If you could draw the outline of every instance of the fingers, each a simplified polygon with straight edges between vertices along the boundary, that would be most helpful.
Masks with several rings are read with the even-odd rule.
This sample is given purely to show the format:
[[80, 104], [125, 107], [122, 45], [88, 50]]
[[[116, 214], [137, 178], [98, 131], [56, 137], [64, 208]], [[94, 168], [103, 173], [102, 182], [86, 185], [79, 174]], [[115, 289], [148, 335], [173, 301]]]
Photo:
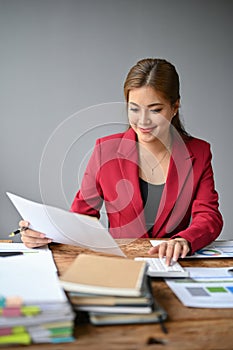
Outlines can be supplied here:
[[24, 228], [28, 228], [29, 226], [29, 222], [27, 221], [22, 220], [19, 222], [19, 226], [22, 230]]
[[43, 246], [48, 244], [52, 242], [52, 240], [45, 237], [46, 236], [42, 233], [28, 229], [21, 232], [21, 239], [24, 244], [29, 248], [31, 248]]
[[189, 244], [185, 239], [181, 238], [175, 238], [177, 239], [172, 239], [168, 241], [164, 242], [163, 242], [159, 245], [155, 247], [153, 247], [147, 252], [150, 254], [154, 254], [158, 253], [159, 258], [167, 257], [166, 258], [166, 265], [170, 265], [172, 261], [176, 261], [180, 258], [178, 257], [184, 258], [190, 250], [189, 245]]
[[[167, 245], [167, 249], [164, 255], [165, 257], [166, 255], [166, 263], [169, 267], [170, 263], [171, 265], [172, 259], [175, 263], [176, 262], [181, 254], [182, 248], [182, 244], [181, 246], [180, 242], [175, 242], [175, 241]], [[161, 259], [164, 256], [160, 256]]]
[[153, 254], [157, 254], [159, 250], [159, 244], [158, 246], [152, 247], [149, 249], [148, 254], [153, 255]]
[[45, 234], [44, 234], [40, 232], [29, 229], [29, 222], [23, 220], [19, 222], [19, 228], [20, 226], [23, 230], [21, 232], [21, 240], [25, 245], [25, 246], [29, 248], [33, 248], [42, 246], [47, 245], [47, 244], [52, 242], [52, 240], [45, 237]]
[[187, 242], [188, 243], [183, 245], [183, 249], [181, 254], [181, 258], [185, 258], [185, 256], [189, 253], [190, 249], [189, 243]]

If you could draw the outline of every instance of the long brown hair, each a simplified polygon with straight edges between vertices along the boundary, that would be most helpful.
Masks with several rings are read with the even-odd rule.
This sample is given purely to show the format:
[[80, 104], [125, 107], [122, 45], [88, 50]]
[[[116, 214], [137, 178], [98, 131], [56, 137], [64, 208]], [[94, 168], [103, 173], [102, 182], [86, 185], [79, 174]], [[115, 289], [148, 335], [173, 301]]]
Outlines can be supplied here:
[[[163, 59], [151, 58], [147, 58], [139, 61], [131, 68], [126, 78], [124, 85], [124, 94], [126, 100], [128, 103], [129, 91], [135, 88], [146, 86], [150, 86], [159, 92], [163, 94], [164, 98], [167, 99], [173, 106], [180, 98], [180, 88], [179, 77], [174, 65]], [[186, 131], [180, 119], [179, 112], [178, 110], [176, 114], [173, 118], [171, 124], [174, 126], [181, 136], [188, 137], [189, 135]]]

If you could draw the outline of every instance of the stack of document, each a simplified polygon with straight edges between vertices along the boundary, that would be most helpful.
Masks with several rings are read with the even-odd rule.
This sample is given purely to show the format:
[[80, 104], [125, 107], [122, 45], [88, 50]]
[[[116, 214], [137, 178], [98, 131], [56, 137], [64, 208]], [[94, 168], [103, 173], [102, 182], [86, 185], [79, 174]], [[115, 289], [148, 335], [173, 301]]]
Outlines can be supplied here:
[[116, 257], [110, 257], [84, 254], [80, 254], [60, 278], [60, 283], [67, 292], [70, 300], [74, 308], [77, 312], [87, 312], [90, 320], [94, 325], [115, 324], [144, 323], [156, 322], [166, 318], [166, 314], [164, 310], [157, 305], [152, 294], [151, 289], [150, 281], [146, 274], [147, 266], [145, 262]]
[[22, 344], [27, 345], [33, 343], [57, 343], [70, 342], [74, 340], [73, 336], [74, 314], [66, 296], [60, 285], [54, 263], [49, 249], [28, 249], [19, 243], [10, 243], [8, 248], [6, 244], [0, 244], [0, 251], [5, 252], [18, 251], [24, 254], [16, 256], [10, 256], [0, 257], [0, 274], [1, 278], [0, 291], [0, 345], [7, 345]]

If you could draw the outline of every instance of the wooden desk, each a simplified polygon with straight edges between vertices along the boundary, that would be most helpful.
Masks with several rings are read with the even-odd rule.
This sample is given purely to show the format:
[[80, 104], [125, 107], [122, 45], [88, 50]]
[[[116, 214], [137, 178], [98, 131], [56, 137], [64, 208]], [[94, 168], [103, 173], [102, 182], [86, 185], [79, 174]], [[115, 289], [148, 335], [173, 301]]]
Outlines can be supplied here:
[[[179, 301], [163, 280], [154, 280], [152, 285], [154, 296], [167, 312], [169, 316], [165, 324], [168, 330], [168, 334], [163, 333], [159, 324], [137, 325], [106, 326], [78, 325], [75, 329], [75, 334], [76, 340], [74, 343], [53, 345], [47, 344], [32, 345], [27, 348], [31, 350], [85, 350], [151, 350], [155, 349], [162, 350], [208, 350], [233, 349], [233, 309], [207, 309], [187, 308]], [[80, 248], [66, 245], [56, 244], [50, 244], [59, 273], [65, 271], [69, 265], [80, 252], [87, 252], [87, 250]], [[147, 256], [147, 252], [150, 246], [149, 240], [141, 239], [132, 242], [128, 241], [121, 241], [121, 248], [130, 259], [140, 255]], [[184, 260], [180, 263], [184, 266], [222, 267], [233, 266], [232, 259], [224, 259], [208, 259]], [[163, 343], [161, 344], [148, 344], [148, 340], [152, 338]], [[22, 347], [14, 347], [14, 349], [22, 349]], [[89, 251], [88, 251], [91, 254], [99, 254]]]

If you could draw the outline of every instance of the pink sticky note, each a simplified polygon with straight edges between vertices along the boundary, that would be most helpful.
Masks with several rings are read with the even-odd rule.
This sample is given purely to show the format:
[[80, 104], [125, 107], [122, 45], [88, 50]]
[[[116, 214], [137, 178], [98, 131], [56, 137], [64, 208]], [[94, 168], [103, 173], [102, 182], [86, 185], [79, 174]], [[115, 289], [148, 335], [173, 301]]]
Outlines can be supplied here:
[[2, 312], [2, 316], [7, 317], [17, 317], [21, 316], [21, 311], [19, 307], [6, 307], [4, 308], [3, 308]]

